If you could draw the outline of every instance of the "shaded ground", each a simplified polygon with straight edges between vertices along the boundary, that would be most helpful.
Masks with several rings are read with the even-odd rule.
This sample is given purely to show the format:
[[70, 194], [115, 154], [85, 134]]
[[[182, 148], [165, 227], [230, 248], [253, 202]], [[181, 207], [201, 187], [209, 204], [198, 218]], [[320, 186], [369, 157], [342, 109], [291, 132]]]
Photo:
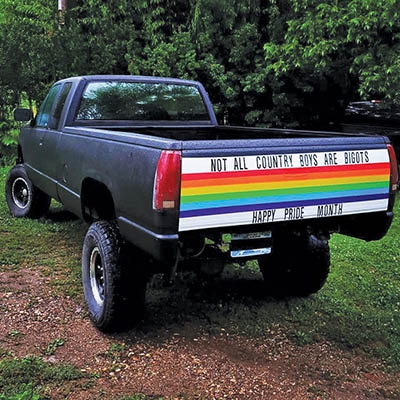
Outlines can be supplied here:
[[[208, 399], [395, 399], [400, 398], [399, 375], [386, 373], [379, 362], [353, 350], [342, 350], [327, 342], [299, 346], [289, 339], [287, 333], [279, 324], [271, 324], [267, 331], [253, 335], [234, 334], [230, 329], [224, 329], [224, 323], [214, 325], [206, 313], [202, 313], [202, 296], [212, 296], [212, 292], [225, 290], [223, 281], [204, 287], [187, 288], [182, 284], [173, 289], [160, 289], [155, 282], [149, 296], [149, 315], [137, 330], [117, 335], [103, 335], [91, 325], [81, 299], [72, 299], [61, 294], [40, 269], [22, 268], [15, 270], [3, 265], [0, 271], [0, 348], [18, 357], [36, 355], [51, 363], [65, 362], [76, 366], [91, 377], [82, 381], [49, 387], [48, 394], [52, 399], [121, 399], [122, 395], [146, 394], [149, 398]], [[258, 281], [256, 276], [244, 284], [240, 284], [227, 296], [231, 298], [252, 290], [257, 298]], [[234, 301], [228, 299], [223, 304], [215, 303], [215, 307], [234, 307]]]

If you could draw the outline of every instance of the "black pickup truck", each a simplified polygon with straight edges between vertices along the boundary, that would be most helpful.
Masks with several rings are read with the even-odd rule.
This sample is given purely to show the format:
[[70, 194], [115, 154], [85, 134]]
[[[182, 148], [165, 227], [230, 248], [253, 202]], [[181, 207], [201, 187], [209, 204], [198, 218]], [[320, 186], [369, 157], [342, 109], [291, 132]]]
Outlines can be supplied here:
[[17, 217], [41, 217], [48, 211], [52, 197], [90, 224], [83, 244], [82, 275], [85, 296], [91, 318], [99, 330], [110, 331], [126, 327], [140, 316], [145, 304], [146, 283], [152, 274], [163, 272], [169, 281], [183, 267], [211, 273], [221, 272], [225, 263], [257, 260], [264, 278], [267, 294], [306, 296], [319, 290], [326, 280], [330, 265], [329, 240], [331, 233], [338, 232], [367, 240], [377, 240], [385, 235], [391, 223], [398, 178], [396, 156], [386, 137], [319, 132], [218, 126], [210, 101], [202, 85], [196, 82], [165, 78], [125, 76], [84, 76], [65, 79], [53, 85], [34, 119], [29, 110], [17, 109], [14, 118], [31, 122], [22, 129], [19, 140], [17, 165], [12, 168], [6, 181], [6, 197], [11, 213]]

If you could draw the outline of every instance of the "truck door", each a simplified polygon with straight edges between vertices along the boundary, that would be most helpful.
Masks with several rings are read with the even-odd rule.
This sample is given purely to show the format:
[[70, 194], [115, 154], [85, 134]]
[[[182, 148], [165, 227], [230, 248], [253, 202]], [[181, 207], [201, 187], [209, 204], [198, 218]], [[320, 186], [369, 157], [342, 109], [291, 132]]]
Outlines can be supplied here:
[[57, 84], [52, 87], [38, 111], [34, 129], [32, 129], [32, 145], [28, 152], [27, 160], [31, 167], [28, 172], [37, 186], [54, 198], [58, 199], [56, 172], [58, 168], [58, 163], [57, 148], [60, 138], [59, 122], [64, 105], [72, 85], [70, 82], [63, 84]]

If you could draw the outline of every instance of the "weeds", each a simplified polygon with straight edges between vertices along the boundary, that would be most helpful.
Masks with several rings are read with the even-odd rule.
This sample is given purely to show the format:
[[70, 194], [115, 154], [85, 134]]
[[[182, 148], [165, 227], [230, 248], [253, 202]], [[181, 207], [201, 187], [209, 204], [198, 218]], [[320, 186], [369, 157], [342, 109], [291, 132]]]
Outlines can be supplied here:
[[51, 343], [50, 342], [47, 346], [42, 352], [44, 355], [49, 356], [54, 355], [57, 349], [65, 344], [65, 341], [62, 339], [56, 338], [58, 339], [54, 339]]
[[9, 337], [14, 338], [19, 338], [24, 335], [19, 331], [17, 330], [11, 330], [8, 334]]
[[125, 350], [125, 346], [124, 344], [116, 343], [112, 343], [109, 348], [104, 354], [104, 358], [105, 357], [110, 360], [115, 362], [119, 361]]
[[66, 365], [53, 365], [46, 363], [38, 357], [29, 356], [22, 359], [6, 357], [0, 361], [0, 399], [30, 400], [43, 399], [47, 398], [44, 394], [47, 386], [67, 381], [74, 381], [86, 377], [81, 371], [74, 367]]

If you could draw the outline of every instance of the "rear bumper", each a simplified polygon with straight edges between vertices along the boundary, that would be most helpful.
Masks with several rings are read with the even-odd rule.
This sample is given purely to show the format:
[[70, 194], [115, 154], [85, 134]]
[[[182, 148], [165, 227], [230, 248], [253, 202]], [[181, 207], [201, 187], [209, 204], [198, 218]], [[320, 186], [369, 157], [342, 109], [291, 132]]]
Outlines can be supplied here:
[[[343, 217], [331, 218], [323, 218], [315, 220], [310, 220], [299, 223], [281, 224], [283, 223], [257, 225], [258, 231], [269, 229], [276, 230], [283, 229], [286, 231], [300, 231], [311, 227], [316, 231], [323, 231], [333, 233], [338, 233], [354, 237], [368, 241], [378, 240], [385, 236], [390, 227], [394, 216], [392, 211], [353, 215]], [[175, 263], [178, 256], [180, 239], [178, 234], [157, 234], [142, 227], [125, 218], [118, 218], [121, 233], [124, 239], [135, 245], [162, 265], [168, 266]], [[254, 231], [256, 227], [252, 226], [226, 228], [222, 230], [218, 229], [218, 233], [235, 231], [240, 232]], [[208, 231], [204, 230], [190, 233], [193, 235], [203, 235], [207, 236], [207, 233], [216, 233], [216, 228]]]

